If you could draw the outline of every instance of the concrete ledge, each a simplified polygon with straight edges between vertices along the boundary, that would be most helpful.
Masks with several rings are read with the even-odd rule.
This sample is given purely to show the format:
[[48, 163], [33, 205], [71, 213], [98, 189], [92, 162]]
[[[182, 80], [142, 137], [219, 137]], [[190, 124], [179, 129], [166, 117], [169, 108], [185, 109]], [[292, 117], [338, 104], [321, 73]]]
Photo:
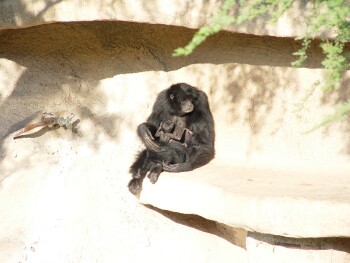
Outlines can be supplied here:
[[145, 178], [144, 187], [140, 197], [141, 202], [166, 210], [187, 214], [196, 214], [208, 219], [223, 223], [233, 227], [243, 228], [249, 231], [289, 237], [307, 238], [338, 237], [350, 237], [350, 179], [347, 173], [338, 174], [289, 171], [276, 171], [265, 169], [236, 167], [217, 163], [213, 163], [189, 173], [175, 174], [162, 174], [154, 186]]

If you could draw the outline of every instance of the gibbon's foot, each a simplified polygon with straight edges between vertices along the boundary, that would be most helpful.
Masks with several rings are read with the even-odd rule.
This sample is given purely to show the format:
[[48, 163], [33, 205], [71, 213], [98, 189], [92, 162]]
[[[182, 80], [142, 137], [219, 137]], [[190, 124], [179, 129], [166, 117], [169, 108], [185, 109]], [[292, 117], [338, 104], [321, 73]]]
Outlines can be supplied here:
[[148, 178], [149, 178], [151, 183], [154, 184], [156, 183], [159, 177], [160, 173], [157, 171], [151, 171], [150, 173], [149, 171]]
[[138, 178], [135, 178], [131, 179], [128, 185], [129, 190], [132, 194], [137, 195], [142, 189], [142, 183], [143, 179]]

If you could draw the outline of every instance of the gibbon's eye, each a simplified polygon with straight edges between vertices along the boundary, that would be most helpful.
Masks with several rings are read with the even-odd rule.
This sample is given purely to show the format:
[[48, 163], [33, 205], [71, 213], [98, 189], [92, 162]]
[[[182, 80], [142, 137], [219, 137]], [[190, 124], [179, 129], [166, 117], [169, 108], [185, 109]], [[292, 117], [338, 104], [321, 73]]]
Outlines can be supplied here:
[[170, 94], [170, 99], [173, 100], [174, 98], [174, 94]]

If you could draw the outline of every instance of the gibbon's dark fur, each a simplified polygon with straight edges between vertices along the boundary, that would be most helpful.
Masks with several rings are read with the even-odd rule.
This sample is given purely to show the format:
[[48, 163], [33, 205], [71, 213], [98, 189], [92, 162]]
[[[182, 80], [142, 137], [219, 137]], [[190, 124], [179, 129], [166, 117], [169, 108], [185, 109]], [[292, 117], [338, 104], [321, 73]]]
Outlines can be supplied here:
[[[135, 161], [130, 168], [132, 178], [128, 185], [130, 192], [136, 194], [141, 190], [143, 180], [147, 174], [153, 184], [156, 182], [159, 176], [162, 171], [171, 172], [183, 172], [193, 170], [206, 164], [214, 158], [215, 152], [215, 137], [214, 120], [209, 105], [207, 95], [202, 91], [192, 86], [185, 83], [179, 83], [173, 85], [159, 93], [153, 107], [152, 112], [145, 123], [140, 124], [136, 130], [146, 149], [138, 154]], [[192, 131], [192, 135], [186, 145], [186, 147], [180, 143], [164, 142], [156, 138], [155, 135], [161, 123], [174, 119], [183, 121], [186, 128]]]

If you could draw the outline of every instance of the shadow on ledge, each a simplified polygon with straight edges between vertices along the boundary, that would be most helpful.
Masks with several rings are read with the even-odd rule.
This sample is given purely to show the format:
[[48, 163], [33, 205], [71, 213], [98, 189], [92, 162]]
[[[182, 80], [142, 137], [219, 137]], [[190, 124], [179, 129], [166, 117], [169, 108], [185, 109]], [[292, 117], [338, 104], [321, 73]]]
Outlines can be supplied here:
[[197, 215], [191, 214], [183, 214], [159, 209], [150, 205], [145, 205], [146, 207], [155, 211], [161, 214], [176, 223], [180, 224], [208, 233], [212, 234], [224, 239], [234, 245], [246, 249], [246, 239], [247, 233], [245, 230], [231, 227], [224, 224], [201, 217]]
[[280, 246], [293, 249], [314, 250], [327, 250], [332, 249], [345, 252], [350, 253], [350, 238], [339, 238], [335, 237], [319, 238], [294, 238], [265, 234], [249, 232], [248, 234], [248, 238], [252, 238], [259, 241], [267, 243], [273, 246]]

